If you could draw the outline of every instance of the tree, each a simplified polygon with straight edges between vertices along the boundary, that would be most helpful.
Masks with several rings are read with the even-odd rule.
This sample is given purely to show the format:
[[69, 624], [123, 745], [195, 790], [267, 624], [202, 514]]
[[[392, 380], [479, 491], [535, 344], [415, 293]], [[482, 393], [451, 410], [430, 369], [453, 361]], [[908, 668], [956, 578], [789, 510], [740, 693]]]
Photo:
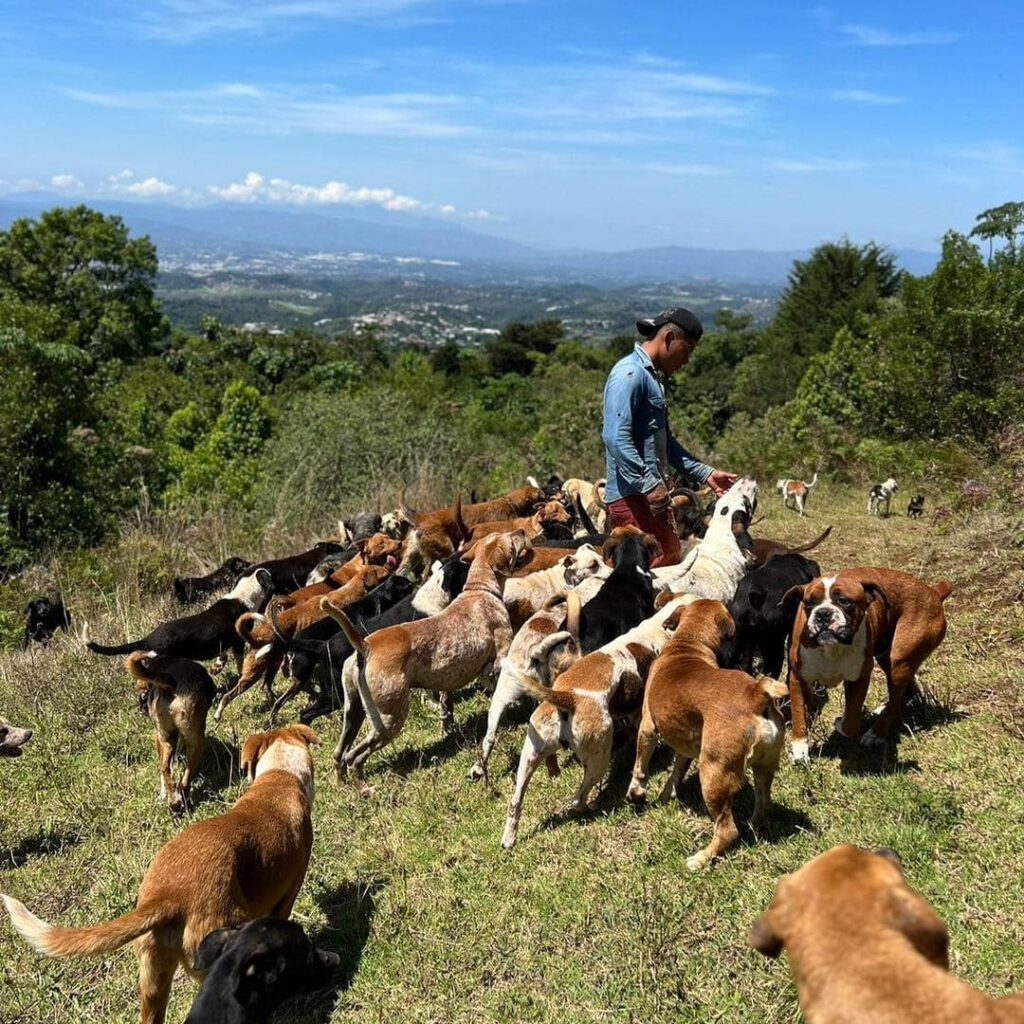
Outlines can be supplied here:
[[989, 261], [993, 254], [992, 245], [994, 239], [999, 238], [1005, 240], [1008, 254], [1012, 260], [1017, 258], [1017, 236], [1024, 231], [1024, 202], [1009, 202], [985, 210], [976, 216], [976, 224], [969, 237], [978, 237], [989, 241]]
[[514, 373], [524, 376], [530, 376], [537, 361], [536, 355], [549, 355], [565, 337], [565, 327], [558, 319], [546, 319], [532, 323], [514, 322], [507, 324], [498, 337], [485, 345], [492, 376], [501, 376], [507, 373]]
[[154, 288], [158, 265], [155, 247], [147, 236], [130, 240], [128, 230], [119, 217], [104, 215], [82, 205], [72, 208], [55, 208], [42, 214], [38, 221], [25, 218], [15, 221], [6, 232], [0, 232], [0, 297], [55, 311], [69, 330], [68, 340], [99, 360], [114, 358], [132, 360], [154, 352], [169, 332], [169, 324], [155, 299]]

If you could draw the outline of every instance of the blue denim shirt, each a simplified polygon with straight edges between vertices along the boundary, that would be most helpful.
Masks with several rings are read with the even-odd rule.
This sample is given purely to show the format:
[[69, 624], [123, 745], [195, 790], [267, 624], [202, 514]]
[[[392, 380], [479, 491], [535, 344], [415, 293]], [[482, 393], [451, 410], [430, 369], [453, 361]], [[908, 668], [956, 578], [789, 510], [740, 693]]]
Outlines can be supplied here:
[[674, 439], [668, 429], [667, 406], [664, 389], [648, 354], [637, 343], [633, 352], [620, 360], [611, 370], [604, 391], [604, 415], [602, 436], [607, 456], [605, 501], [610, 502], [626, 496], [645, 493], [665, 482], [664, 475], [668, 468], [659, 466], [659, 433], [665, 448], [661, 459], [679, 472], [688, 486], [700, 487], [712, 471], [711, 467], [697, 460]]

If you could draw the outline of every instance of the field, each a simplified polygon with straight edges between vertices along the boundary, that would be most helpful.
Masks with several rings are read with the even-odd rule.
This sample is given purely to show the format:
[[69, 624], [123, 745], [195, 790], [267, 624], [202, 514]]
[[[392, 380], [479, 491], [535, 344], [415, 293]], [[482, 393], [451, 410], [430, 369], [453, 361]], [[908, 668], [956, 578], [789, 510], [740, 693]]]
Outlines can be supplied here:
[[[725, 861], [696, 876], [686, 871], [685, 858], [708, 840], [711, 827], [692, 776], [684, 805], [634, 812], [623, 801], [634, 749], [625, 736], [596, 810], [577, 820], [559, 816], [579, 779], [579, 769], [566, 754], [558, 780], [538, 772], [528, 794], [517, 848], [507, 853], [498, 847], [526, 712], [501, 736], [493, 761], [494, 793], [465, 780], [486, 716], [486, 697], [467, 692], [456, 708], [459, 732], [443, 738], [433, 705], [419, 705], [399, 743], [369, 761], [370, 799], [334, 782], [330, 755], [340, 722], [321, 718], [313, 859], [295, 914], [320, 945], [342, 955], [337, 988], [291, 1005], [280, 1021], [427, 1022], [781, 1022], [801, 1019], [785, 959], [768, 962], [744, 943], [749, 925], [770, 899], [776, 878], [838, 842], [891, 846], [902, 854], [909, 879], [949, 924], [954, 973], [996, 995], [1024, 986], [1024, 757], [1024, 643], [1020, 523], [989, 507], [942, 521], [868, 518], [861, 491], [820, 486], [801, 521], [765, 489], [757, 535], [803, 541], [832, 522], [834, 534], [815, 554], [825, 570], [860, 564], [886, 565], [954, 583], [947, 640], [921, 672], [924, 694], [911, 709], [898, 742], [883, 751], [851, 752], [827, 738], [837, 708], [835, 695], [816, 726], [820, 746], [808, 768], [781, 767], [768, 833], [756, 841], [745, 827], [743, 843]], [[120, 660], [90, 655], [69, 637], [46, 649], [0, 657], [0, 713], [38, 731], [22, 759], [0, 762], [0, 885], [51, 923], [96, 923], [129, 910], [151, 855], [181, 827], [155, 800], [157, 776], [148, 720], [141, 717]], [[0, 923], [0, 1020], [5, 1024], [114, 1024], [138, 1020], [134, 959], [128, 950], [89, 960], [47, 960], [32, 951]], [[101, 559], [56, 561], [51, 567], [80, 622], [87, 618], [98, 640], [140, 634], [171, 612], [169, 599], [156, 595], [150, 566], [186, 567], [181, 549], [138, 527]], [[238, 797], [237, 748], [266, 719], [262, 696], [253, 691], [231, 707], [214, 734], [196, 790], [196, 817], [218, 814]], [[184, 1019], [195, 985], [179, 976], [168, 1020]], [[212, 558], [224, 553], [224, 543], [197, 536], [190, 542]], [[749, 787], [739, 808], [744, 819], [753, 805]]]

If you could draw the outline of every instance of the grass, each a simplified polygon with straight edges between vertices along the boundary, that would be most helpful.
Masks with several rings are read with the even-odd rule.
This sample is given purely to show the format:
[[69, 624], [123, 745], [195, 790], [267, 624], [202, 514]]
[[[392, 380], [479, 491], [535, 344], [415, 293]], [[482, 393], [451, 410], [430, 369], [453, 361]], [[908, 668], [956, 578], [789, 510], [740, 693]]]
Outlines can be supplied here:
[[[787, 1022], [801, 1019], [785, 959], [769, 963], [744, 944], [749, 925], [770, 899], [777, 877], [839, 842], [892, 846], [903, 855], [908, 877], [950, 925], [954, 973], [995, 995], [1024, 986], [1024, 757], [1022, 558], [1019, 521], [992, 509], [943, 521], [867, 518], [861, 492], [821, 485], [802, 521], [765, 493], [756, 534], [803, 541], [833, 522], [833, 535], [815, 554], [825, 571], [858, 564], [883, 564], [955, 584], [947, 639], [921, 672], [926, 694], [910, 713], [897, 745], [854, 754], [827, 742], [807, 770], [782, 766], [768, 834], [755, 843], [750, 834], [725, 861], [694, 877], [684, 859], [707, 841], [711, 827], [692, 779], [683, 805], [633, 812], [622, 800], [634, 752], [623, 742], [599, 807], [579, 820], [559, 816], [579, 780], [579, 768], [565, 755], [560, 779], [537, 775], [527, 796], [519, 843], [510, 853], [498, 847], [525, 717], [501, 735], [493, 760], [494, 793], [464, 780], [484, 728], [486, 698], [467, 692], [458, 703], [459, 733], [442, 739], [435, 709], [418, 705], [402, 738], [370, 761], [371, 800], [333, 782], [330, 752], [339, 727], [337, 717], [320, 721], [314, 852], [295, 915], [320, 944], [342, 955], [338, 987], [292, 1004], [279, 1021], [411, 1022], [568, 1021]], [[0, 885], [52, 923], [79, 924], [105, 920], [132, 908], [140, 878], [156, 850], [181, 828], [155, 800], [157, 777], [148, 721], [141, 717], [120, 661], [86, 654], [69, 638], [44, 649], [0, 658], [0, 712], [37, 732], [23, 759], [0, 763]], [[6, 1024], [137, 1021], [135, 961], [128, 949], [95, 959], [50, 960], [36, 954], [0, 923], [0, 1019]], [[100, 639], [137, 634], [171, 612], [169, 600], [151, 593], [163, 582], [139, 572], [163, 543], [136, 529], [110, 556], [113, 572], [94, 562], [63, 571], [71, 606]], [[241, 739], [264, 726], [266, 708], [252, 691], [216, 727], [196, 790], [196, 818], [220, 813], [240, 795], [236, 750]], [[183, 976], [176, 983], [168, 1020], [183, 1020], [195, 989]], [[818, 740], [837, 712], [835, 695], [818, 723]], [[749, 789], [739, 809], [744, 819], [753, 805]]]

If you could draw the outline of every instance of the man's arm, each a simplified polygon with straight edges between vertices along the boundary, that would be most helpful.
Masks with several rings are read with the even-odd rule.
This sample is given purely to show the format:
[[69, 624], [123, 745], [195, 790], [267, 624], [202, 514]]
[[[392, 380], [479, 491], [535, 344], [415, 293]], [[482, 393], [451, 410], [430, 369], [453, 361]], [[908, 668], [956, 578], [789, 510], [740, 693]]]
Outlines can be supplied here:
[[647, 466], [633, 439], [632, 429], [634, 414], [642, 396], [642, 379], [634, 372], [610, 376], [604, 394], [604, 419], [602, 436], [606, 449], [611, 453], [615, 463], [625, 481], [644, 493], [659, 485], [662, 481], [655, 465]]

